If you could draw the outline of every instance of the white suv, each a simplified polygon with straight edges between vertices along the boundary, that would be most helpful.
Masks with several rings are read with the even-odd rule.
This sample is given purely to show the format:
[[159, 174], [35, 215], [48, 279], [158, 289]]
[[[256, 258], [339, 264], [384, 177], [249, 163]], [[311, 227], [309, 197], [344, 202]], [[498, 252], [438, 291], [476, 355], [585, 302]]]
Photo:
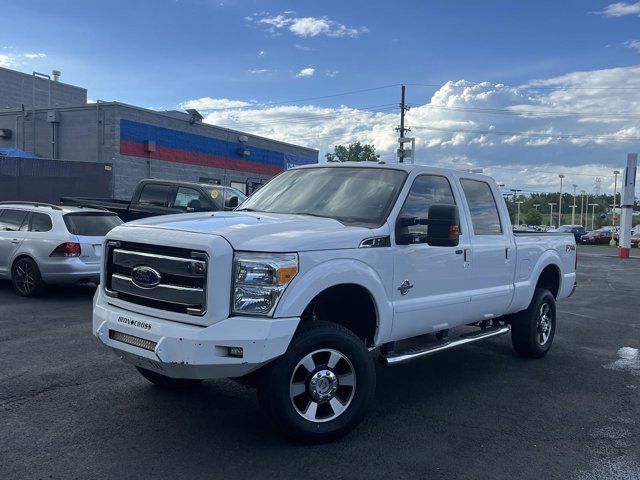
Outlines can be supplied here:
[[11, 279], [16, 292], [23, 296], [35, 296], [41, 293], [47, 284], [64, 284], [97, 283], [99, 278], [103, 236], [110, 230], [123, 222], [112, 212], [88, 208], [76, 207], [67, 207], [31, 202], [0, 202], [0, 279]]

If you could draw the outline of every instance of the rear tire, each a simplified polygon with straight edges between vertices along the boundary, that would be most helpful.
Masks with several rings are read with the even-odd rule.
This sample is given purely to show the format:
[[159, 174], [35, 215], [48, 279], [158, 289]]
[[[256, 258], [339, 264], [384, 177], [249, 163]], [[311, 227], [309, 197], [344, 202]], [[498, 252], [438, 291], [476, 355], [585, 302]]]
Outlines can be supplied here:
[[258, 385], [258, 398], [262, 408], [281, 432], [289, 438], [306, 443], [322, 443], [338, 439], [352, 430], [364, 417], [374, 395], [376, 379], [374, 362], [363, 342], [351, 331], [339, 325], [328, 322], [316, 321], [302, 327], [292, 340], [286, 353], [277, 359], [265, 369]]
[[529, 358], [540, 358], [546, 355], [552, 344], [555, 335], [556, 325], [556, 305], [554, 297], [548, 289], [536, 288], [532, 301], [527, 309], [514, 315], [512, 321], [511, 332], [513, 348], [521, 356]]
[[195, 386], [203, 380], [195, 379], [178, 379], [166, 376], [140, 367], [135, 367], [143, 377], [152, 383], [162, 388], [170, 389], [187, 388]]
[[41, 295], [47, 287], [42, 279], [38, 266], [33, 259], [26, 257], [22, 257], [15, 262], [12, 268], [12, 281], [15, 292], [19, 295], [26, 297], [35, 297]]

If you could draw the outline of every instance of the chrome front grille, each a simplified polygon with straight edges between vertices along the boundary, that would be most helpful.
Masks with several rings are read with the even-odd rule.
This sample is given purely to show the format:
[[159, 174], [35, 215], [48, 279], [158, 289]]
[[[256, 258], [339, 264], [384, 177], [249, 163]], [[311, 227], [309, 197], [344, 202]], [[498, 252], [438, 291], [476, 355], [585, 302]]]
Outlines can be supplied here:
[[109, 241], [107, 245], [105, 256], [105, 294], [129, 302], [154, 308], [193, 315], [203, 315], [206, 311], [206, 282], [208, 267], [208, 257], [206, 253], [193, 250], [134, 243]]

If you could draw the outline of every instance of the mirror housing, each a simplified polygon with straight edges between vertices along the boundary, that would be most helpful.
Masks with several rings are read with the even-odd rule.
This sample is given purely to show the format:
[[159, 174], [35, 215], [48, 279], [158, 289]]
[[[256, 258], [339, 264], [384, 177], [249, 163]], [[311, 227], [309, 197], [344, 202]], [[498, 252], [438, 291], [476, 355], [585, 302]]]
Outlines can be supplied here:
[[[417, 243], [426, 243], [431, 246], [457, 246], [459, 242], [459, 233], [458, 208], [454, 205], [432, 205], [428, 211], [429, 218], [413, 217], [402, 216], [397, 218], [396, 225], [396, 243], [402, 245], [407, 245]], [[428, 225], [426, 238], [423, 234], [423, 242], [417, 234], [407, 232], [406, 228], [418, 225]]]
[[432, 246], [446, 246], [453, 247], [459, 245], [459, 219], [457, 206], [453, 205], [432, 205], [429, 209], [429, 227], [427, 233], [427, 243]]

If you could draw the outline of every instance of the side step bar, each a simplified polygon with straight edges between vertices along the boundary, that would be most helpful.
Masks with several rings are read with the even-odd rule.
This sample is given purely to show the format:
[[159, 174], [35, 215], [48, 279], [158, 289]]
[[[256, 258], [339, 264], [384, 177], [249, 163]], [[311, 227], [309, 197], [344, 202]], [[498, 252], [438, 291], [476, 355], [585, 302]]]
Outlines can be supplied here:
[[455, 347], [485, 339], [502, 335], [509, 333], [511, 327], [505, 326], [492, 327], [473, 333], [464, 335], [455, 340], [449, 340], [438, 344], [403, 352], [393, 352], [387, 355], [382, 355], [381, 359], [384, 364], [389, 366], [407, 363], [414, 360]]

